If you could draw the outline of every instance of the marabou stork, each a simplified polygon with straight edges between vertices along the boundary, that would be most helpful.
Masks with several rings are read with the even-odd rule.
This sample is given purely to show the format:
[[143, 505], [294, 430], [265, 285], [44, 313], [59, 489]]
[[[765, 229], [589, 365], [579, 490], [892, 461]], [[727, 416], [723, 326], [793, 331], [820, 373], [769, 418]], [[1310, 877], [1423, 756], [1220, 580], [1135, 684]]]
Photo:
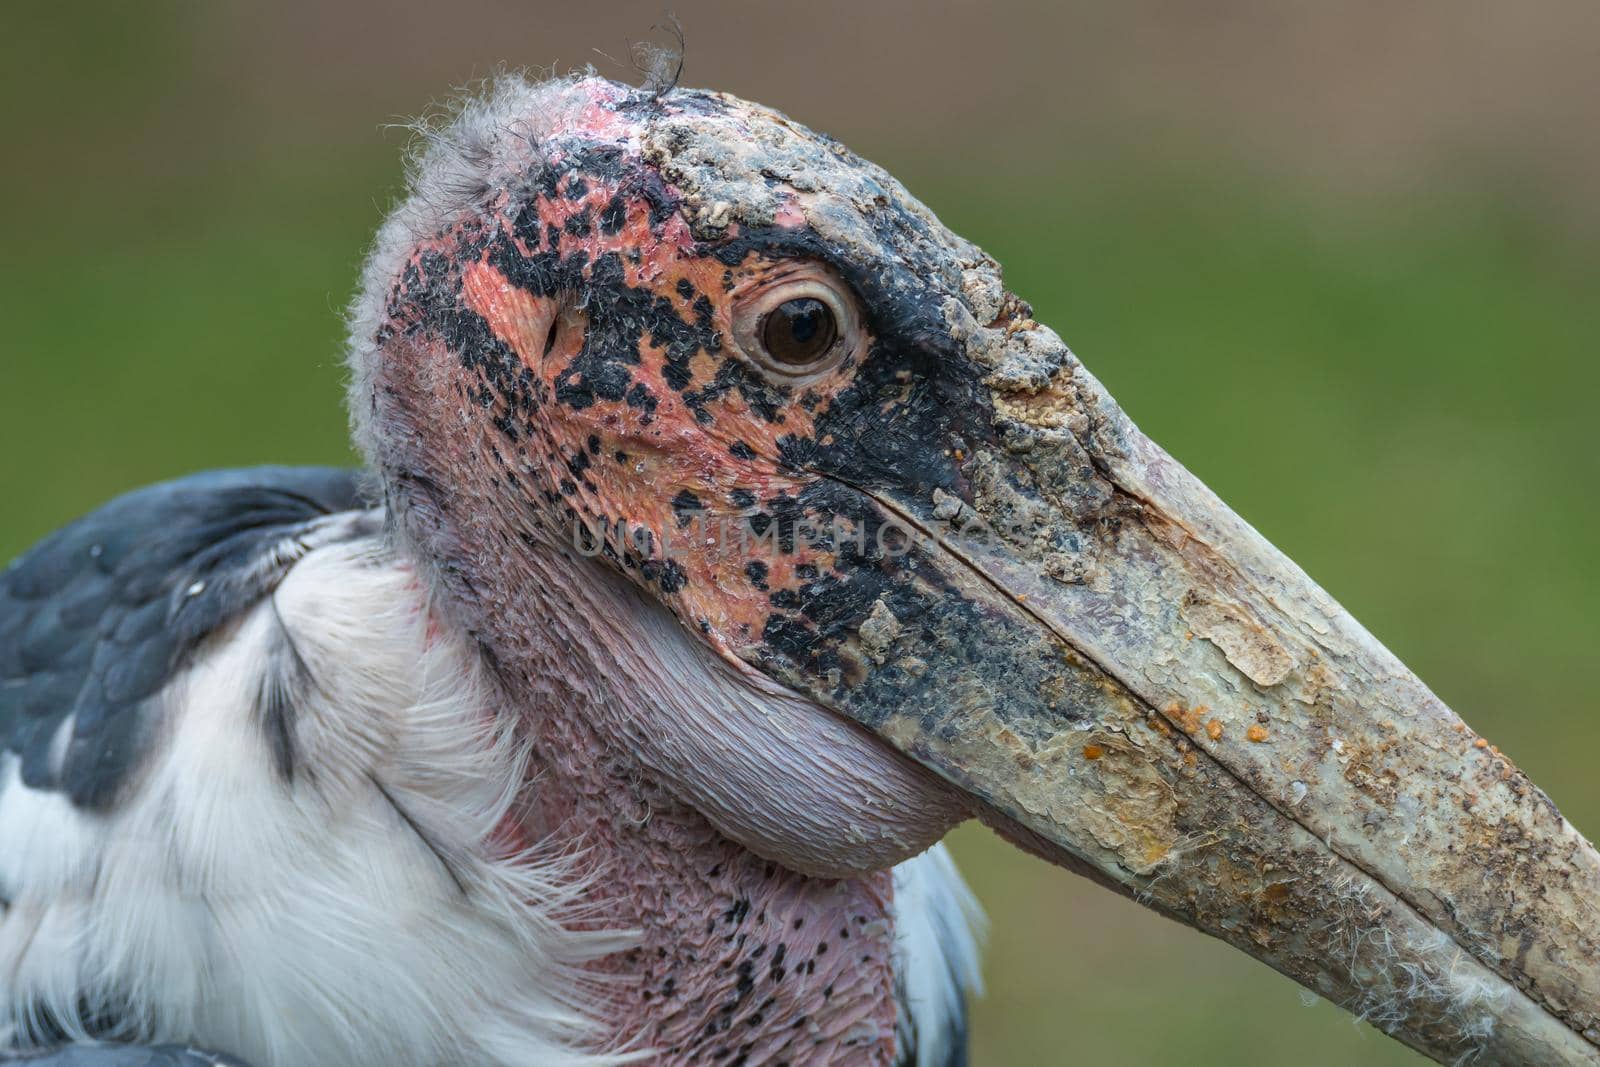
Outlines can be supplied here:
[[0, 1048], [50, 1064], [440, 1065], [963, 1063], [965, 994], [977, 983], [969, 897], [937, 841], [970, 816], [1017, 844], [1241, 948], [1440, 1062], [1600, 1065], [1600, 859], [1542, 792], [1466, 726], [1316, 585], [1138, 430], [978, 248], [954, 235], [884, 171], [775, 112], [713, 91], [633, 89], [588, 75], [535, 83], [510, 77], [424, 138], [406, 198], [379, 231], [350, 320], [350, 408], [368, 472], [271, 468], [201, 474], [126, 495], [44, 540], [0, 577]]

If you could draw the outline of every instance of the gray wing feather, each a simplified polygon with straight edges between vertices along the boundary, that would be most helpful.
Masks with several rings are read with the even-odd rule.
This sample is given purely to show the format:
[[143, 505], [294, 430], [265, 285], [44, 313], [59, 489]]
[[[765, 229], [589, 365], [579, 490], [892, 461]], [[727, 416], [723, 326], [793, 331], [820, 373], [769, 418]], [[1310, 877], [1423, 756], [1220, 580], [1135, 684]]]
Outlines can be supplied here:
[[[208, 636], [273, 592], [297, 559], [317, 545], [369, 533], [380, 521], [362, 497], [356, 472], [321, 468], [264, 467], [200, 474], [131, 492], [55, 532], [0, 573], [0, 755], [16, 754], [23, 786], [64, 794], [81, 809], [106, 810], [147, 752], [156, 699]], [[34, 1067], [244, 1067], [239, 1061], [179, 1046], [90, 1044], [26, 1053], [0, 1051], [0, 1064]], [[109, 1037], [121, 1029], [114, 1009], [86, 1006], [85, 1031]], [[45, 1016], [35, 1036], [47, 1042], [61, 1029]]]
[[0, 750], [20, 755], [22, 781], [30, 788], [64, 792], [77, 806], [102, 810], [110, 805], [142, 755], [151, 703], [203, 638], [269, 593], [298, 555], [297, 542], [316, 521], [334, 513], [365, 509], [356, 472], [324, 468], [261, 467], [199, 474], [131, 492], [52, 534], [0, 573]]

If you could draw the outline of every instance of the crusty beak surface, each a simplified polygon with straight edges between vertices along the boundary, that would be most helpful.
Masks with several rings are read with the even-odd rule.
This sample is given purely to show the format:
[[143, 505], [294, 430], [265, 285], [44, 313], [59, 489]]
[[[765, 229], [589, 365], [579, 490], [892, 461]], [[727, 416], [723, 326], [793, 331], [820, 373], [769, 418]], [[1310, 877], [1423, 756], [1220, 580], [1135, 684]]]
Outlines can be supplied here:
[[[1466, 725], [1317, 585], [1135, 426], [1053, 332], [1005, 289], [997, 263], [945, 229], [885, 172], [769, 110], [717, 94], [690, 95], [680, 109], [662, 108], [642, 135], [646, 155], [684, 199], [691, 226], [729, 265], [762, 250], [826, 261], [859, 295], [874, 340], [846, 388], [810, 397], [815, 413], [782, 428], [786, 507], [837, 528], [818, 577], [736, 621], [706, 609], [707, 629], [765, 673], [860, 723], [967, 793], [979, 814], [1012, 840], [1244, 950], [1440, 1062], [1600, 1066], [1600, 857], [1537, 786]], [[898, 553], [874, 552], [890, 525], [908, 532]]]
[[1240, 948], [1442, 1063], [1600, 1064], [1600, 857], [1537, 786], [1470, 728], [1316, 584], [1130, 422], [1105, 391], [1049, 331], [1024, 318], [990, 328], [965, 323], [967, 349], [984, 367], [988, 403], [973, 406], [960, 491], [919, 500], [875, 489], [877, 504], [923, 536], [913, 580], [931, 587], [907, 620], [884, 608], [861, 629], [879, 675], [905, 677], [848, 707], [889, 741], [977, 798], [984, 818], [1014, 841]]

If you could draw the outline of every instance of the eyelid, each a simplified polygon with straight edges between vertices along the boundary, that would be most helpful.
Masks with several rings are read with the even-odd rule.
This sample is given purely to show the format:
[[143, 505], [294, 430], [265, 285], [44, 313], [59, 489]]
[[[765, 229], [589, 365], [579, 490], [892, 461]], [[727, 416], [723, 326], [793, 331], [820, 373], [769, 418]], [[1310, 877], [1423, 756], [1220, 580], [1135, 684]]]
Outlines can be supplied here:
[[[733, 338], [740, 351], [766, 373], [790, 383], [801, 382], [820, 377], [837, 367], [848, 355], [858, 349], [862, 338], [861, 317], [853, 294], [840, 282], [814, 266], [788, 272], [739, 299], [732, 312]], [[784, 303], [799, 298], [814, 298], [827, 305], [835, 317], [839, 336], [830, 350], [811, 364], [797, 366], [783, 363], [767, 355], [761, 336], [762, 327], [767, 315]]]

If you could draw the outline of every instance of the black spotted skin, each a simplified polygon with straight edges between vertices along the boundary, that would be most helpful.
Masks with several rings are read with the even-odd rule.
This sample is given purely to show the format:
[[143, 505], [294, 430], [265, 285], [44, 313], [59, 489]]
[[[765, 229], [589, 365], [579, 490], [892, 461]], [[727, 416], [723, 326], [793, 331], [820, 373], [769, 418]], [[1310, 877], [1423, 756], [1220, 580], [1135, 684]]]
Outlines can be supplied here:
[[[111, 805], [146, 753], [153, 701], [196, 648], [220, 626], [255, 604], [280, 581], [310, 525], [329, 515], [366, 508], [355, 471], [320, 468], [262, 467], [203, 473], [130, 492], [47, 537], [0, 573], [0, 750], [19, 755], [21, 780], [28, 788], [63, 792], [77, 807], [102, 810]], [[52, 760], [52, 744], [69, 715], [72, 720], [65, 748]]]
[[[420, 241], [391, 284], [375, 345], [403, 353], [435, 343], [457, 364], [451, 381], [460, 405], [493, 427], [484, 461], [496, 468], [497, 491], [526, 504], [517, 521], [555, 531], [628, 529], [643, 536], [606, 539], [599, 551], [714, 644], [873, 729], [902, 707], [927, 707], [931, 721], [951, 690], [985, 689], [1034, 695], [997, 708], [1024, 738], [1059, 727], [1098, 699], [1092, 684], [1062, 677], [1060, 652], [1025, 617], [923, 541], [904, 553], [882, 551], [908, 530], [937, 528], [931, 509], [937, 493], [971, 504], [975, 491], [963, 461], [974, 447], [999, 448], [985, 374], [947, 322], [969, 248], [944, 248], [930, 218], [882, 191], [863, 163], [824, 138], [809, 146], [804, 165], [825, 174], [826, 159], [847, 160], [851, 182], [868, 181], [857, 243], [848, 247], [818, 225], [843, 213], [805, 215], [806, 196], [773, 182], [774, 216], [707, 228], [658, 156], [614, 144], [601, 120], [597, 129], [554, 135], [514, 190]], [[859, 304], [865, 340], [860, 351], [804, 387], [774, 381], [727, 342], [740, 294], [799, 264], [818, 265], [845, 283]], [[945, 649], [946, 656], [876, 659], [860, 649], [859, 630], [879, 605], [896, 620], [905, 646]], [[678, 90], [659, 120], [671, 151], [670, 123], [719, 115], [725, 106], [717, 95]], [[392, 483], [403, 484], [435, 456], [379, 458]], [[693, 517], [728, 523], [695, 540], [664, 544]], [[1027, 305], [1007, 295], [1003, 315], [1024, 322]], [[573, 223], [598, 213], [608, 225]]]

